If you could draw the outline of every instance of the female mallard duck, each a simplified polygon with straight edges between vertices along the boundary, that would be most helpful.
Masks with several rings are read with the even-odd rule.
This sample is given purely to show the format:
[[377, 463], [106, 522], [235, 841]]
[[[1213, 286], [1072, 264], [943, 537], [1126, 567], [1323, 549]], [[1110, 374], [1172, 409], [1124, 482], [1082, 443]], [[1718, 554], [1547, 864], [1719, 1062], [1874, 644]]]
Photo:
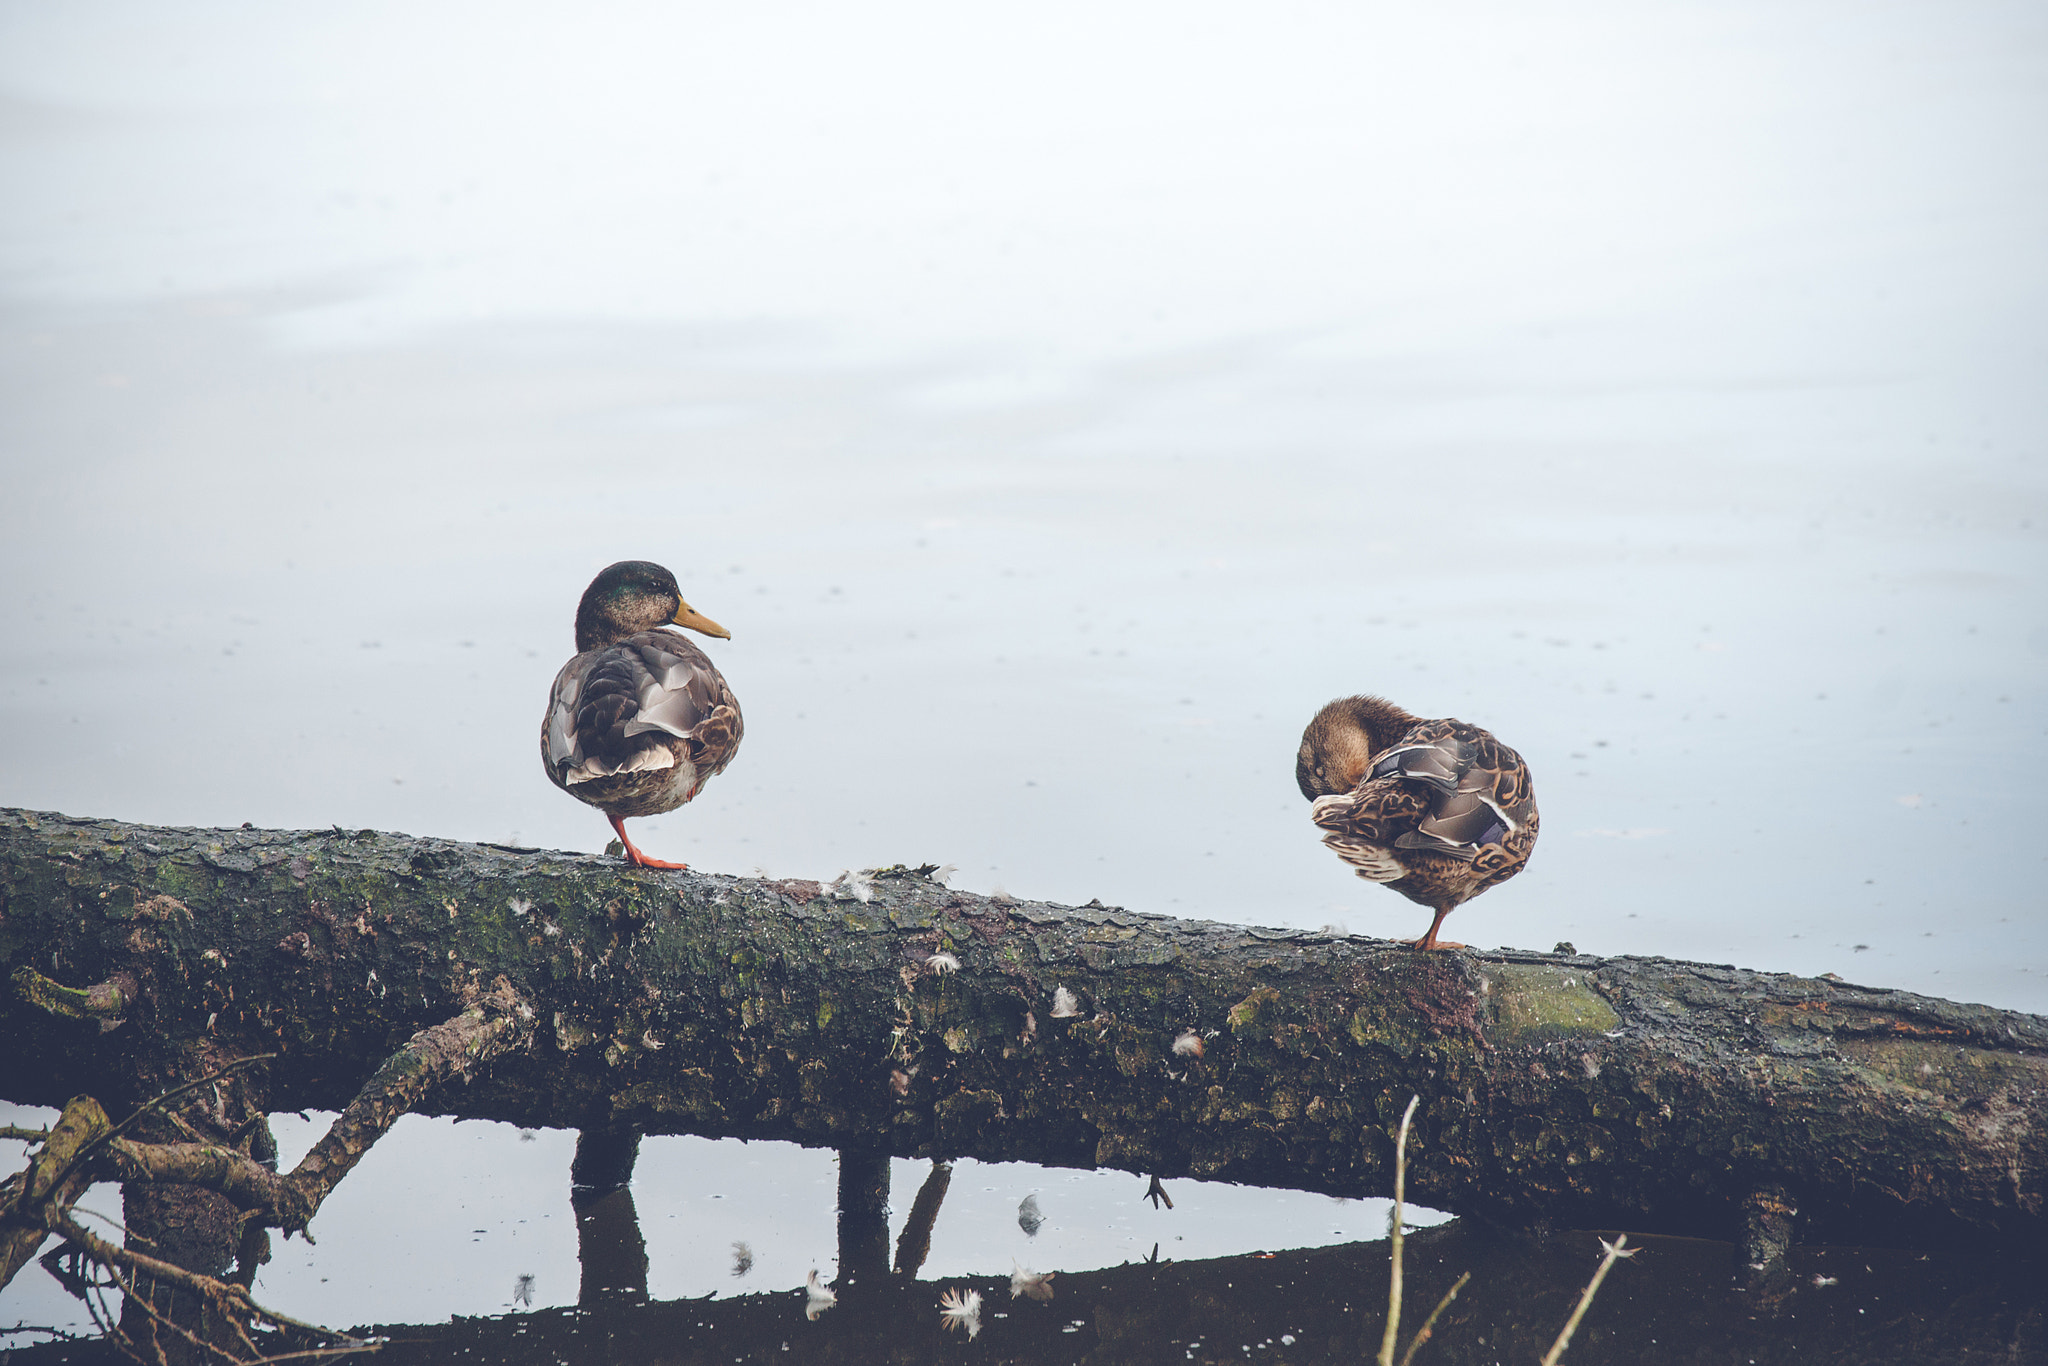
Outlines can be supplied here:
[[1527, 766], [1518, 754], [1485, 730], [1453, 719], [1425, 720], [1379, 697], [1358, 696], [1334, 700], [1321, 709], [1305, 730], [1295, 766], [1298, 786], [1312, 802], [1312, 821], [1324, 830], [1323, 842], [1365, 879], [1381, 883], [1434, 910], [1435, 919], [1415, 948], [1463, 947], [1437, 941], [1438, 928], [1452, 909], [1524, 868], [1538, 835], [1539, 819]]
[[541, 736], [544, 764], [554, 785], [606, 813], [631, 863], [648, 868], [685, 869], [688, 865], [650, 858], [637, 849], [625, 832], [623, 819], [667, 812], [688, 802], [731, 761], [742, 737], [742, 717], [734, 694], [706, 655], [683, 635], [663, 628], [672, 624], [728, 640], [730, 633], [686, 604], [670, 571], [647, 561], [624, 561], [609, 566], [592, 581], [580, 600], [575, 623], [577, 654], [566, 663], [554, 682]]

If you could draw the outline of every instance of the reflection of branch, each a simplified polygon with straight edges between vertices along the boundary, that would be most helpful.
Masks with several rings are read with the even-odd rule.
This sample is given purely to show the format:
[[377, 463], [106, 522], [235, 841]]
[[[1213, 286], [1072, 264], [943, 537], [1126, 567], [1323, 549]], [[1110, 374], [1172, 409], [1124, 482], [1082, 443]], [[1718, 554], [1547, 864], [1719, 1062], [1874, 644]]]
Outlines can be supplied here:
[[[126, 1182], [193, 1186], [219, 1193], [244, 1211], [244, 1232], [267, 1227], [302, 1232], [325, 1198], [398, 1118], [414, 1109], [434, 1087], [524, 1043], [533, 1030], [534, 1011], [503, 977], [458, 1017], [417, 1033], [384, 1063], [290, 1176], [278, 1174], [241, 1147], [209, 1142], [151, 1144], [120, 1137], [146, 1114], [191, 1091], [270, 1056], [247, 1058], [165, 1092], [116, 1126], [92, 1097], [79, 1096], [69, 1104], [28, 1169], [0, 1185], [0, 1286], [6, 1285], [52, 1232], [107, 1269], [130, 1301], [206, 1353], [232, 1362], [281, 1361], [363, 1350], [367, 1344], [262, 1308], [252, 1301], [245, 1286], [207, 1276], [99, 1237], [78, 1223], [71, 1206], [96, 1175], [107, 1174]], [[233, 1328], [247, 1356], [204, 1341], [159, 1313], [147, 1294], [137, 1295], [129, 1279], [141, 1276], [195, 1293]], [[341, 1345], [264, 1358], [247, 1331], [251, 1323], [341, 1340]], [[257, 1130], [246, 1125], [238, 1136], [245, 1141]]]
[[[261, 1361], [277, 1361], [313, 1355], [335, 1355], [373, 1349], [373, 1344], [268, 1310], [250, 1300], [247, 1289], [105, 1241], [64, 1215], [52, 1221], [51, 1229], [106, 1267], [129, 1302], [143, 1310], [156, 1325], [169, 1328], [189, 1342], [224, 1361], [252, 1366]], [[246, 1321], [338, 1340], [337, 1346], [271, 1357], [244, 1357], [208, 1342], [156, 1310], [150, 1295], [139, 1291], [131, 1279], [120, 1274], [123, 1269], [193, 1291], [219, 1312], [251, 1354], [260, 1351], [244, 1326]]]
[[896, 1245], [895, 1275], [906, 1278], [914, 1277], [928, 1256], [933, 1225], [950, 1183], [952, 1168], [950, 1163], [934, 1161], [931, 1171], [919, 1189]]
[[51, 1217], [49, 1231], [57, 1234], [110, 1269], [124, 1267], [193, 1291], [224, 1307], [249, 1307], [247, 1292], [242, 1288], [105, 1240], [77, 1223], [66, 1214]]
[[[112, 1261], [102, 1261], [103, 1266], [128, 1303], [132, 1303], [150, 1322], [151, 1345], [159, 1362], [166, 1359], [160, 1343], [156, 1341], [157, 1332], [166, 1328], [206, 1355], [232, 1362], [238, 1360], [223, 1349], [207, 1342], [157, 1309], [150, 1294], [140, 1292], [136, 1283], [121, 1274], [120, 1268]], [[105, 1330], [128, 1355], [139, 1360], [143, 1358], [139, 1344], [110, 1319], [102, 1324]], [[252, 1341], [250, 1351], [256, 1350]], [[238, 1333], [245, 1339], [247, 1333]]]

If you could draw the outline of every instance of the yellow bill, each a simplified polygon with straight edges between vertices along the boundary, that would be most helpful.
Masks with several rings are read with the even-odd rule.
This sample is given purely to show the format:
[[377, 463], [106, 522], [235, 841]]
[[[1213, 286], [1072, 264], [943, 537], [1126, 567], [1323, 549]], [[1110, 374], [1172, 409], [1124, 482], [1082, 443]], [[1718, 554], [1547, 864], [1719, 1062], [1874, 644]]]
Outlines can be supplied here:
[[716, 622], [700, 614], [686, 602], [681, 602], [672, 620], [673, 624], [697, 631], [710, 636], [730, 640], [730, 633]]

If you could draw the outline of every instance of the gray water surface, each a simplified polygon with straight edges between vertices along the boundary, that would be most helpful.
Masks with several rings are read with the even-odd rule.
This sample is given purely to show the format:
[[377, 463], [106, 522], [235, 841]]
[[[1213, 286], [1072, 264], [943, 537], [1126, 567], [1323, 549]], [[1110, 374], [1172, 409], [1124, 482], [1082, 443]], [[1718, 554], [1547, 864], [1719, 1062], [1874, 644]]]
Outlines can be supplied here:
[[[331, 16], [248, 4], [0, 7], [0, 537], [0, 802], [166, 824], [369, 827], [563, 848], [602, 848], [606, 825], [543, 781], [535, 735], [580, 589], [609, 560], [658, 559], [734, 638], [708, 647], [744, 703], [745, 746], [695, 805], [635, 827], [650, 852], [722, 871], [815, 877], [902, 860], [958, 864], [953, 885], [1243, 922], [1416, 936], [1427, 919], [1320, 848], [1290, 774], [1301, 725], [1328, 697], [1362, 690], [1491, 727], [1531, 762], [1545, 829], [1528, 871], [1455, 914], [1446, 931], [1466, 943], [1700, 958], [2048, 1011], [2037, 774], [2048, 761], [2048, 479], [2042, 463], [2048, 22], [2025, 4], [1627, 7], [1585, 2], [1547, 9], [1041, 7], [1009, 17], [918, 5], [845, 12], [367, 6]], [[435, 1304], [492, 1313], [509, 1289], [447, 1258]], [[285, 1306], [332, 1321], [406, 1317], [399, 1299], [335, 1292]], [[463, 1159], [399, 1130], [392, 1160], [517, 1168], [515, 1137]], [[369, 1266], [335, 1258], [329, 1284], [367, 1285]], [[711, 1293], [711, 1264], [672, 1293]]]

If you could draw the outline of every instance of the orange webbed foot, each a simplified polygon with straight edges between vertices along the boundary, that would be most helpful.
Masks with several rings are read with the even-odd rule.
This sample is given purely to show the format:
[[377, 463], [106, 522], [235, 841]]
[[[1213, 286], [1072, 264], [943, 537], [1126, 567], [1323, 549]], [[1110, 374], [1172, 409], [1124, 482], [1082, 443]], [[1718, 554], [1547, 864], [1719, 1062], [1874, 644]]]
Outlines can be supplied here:
[[629, 864], [639, 867], [660, 870], [687, 871], [690, 866], [685, 863], [655, 859], [643, 853], [630, 839], [624, 830], [622, 817], [611, 817], [610, 821], [623, 847], [625, 857]]
[[686, 871], [690, 866], [685, 863], [656, 859], [646, 855], [634, 848], [629, 848], [626, 856], [628, 862], [636, 866], [649, 869]]
[[1424, 936], [1412, 943], [1412, 947], [1419, 950], [1466, 948], [1464, 944], [1439, 940], [1436, 935], [1443, 921], [1453, 907], [1444, 906], [1436, 910], [1432, 924]]

